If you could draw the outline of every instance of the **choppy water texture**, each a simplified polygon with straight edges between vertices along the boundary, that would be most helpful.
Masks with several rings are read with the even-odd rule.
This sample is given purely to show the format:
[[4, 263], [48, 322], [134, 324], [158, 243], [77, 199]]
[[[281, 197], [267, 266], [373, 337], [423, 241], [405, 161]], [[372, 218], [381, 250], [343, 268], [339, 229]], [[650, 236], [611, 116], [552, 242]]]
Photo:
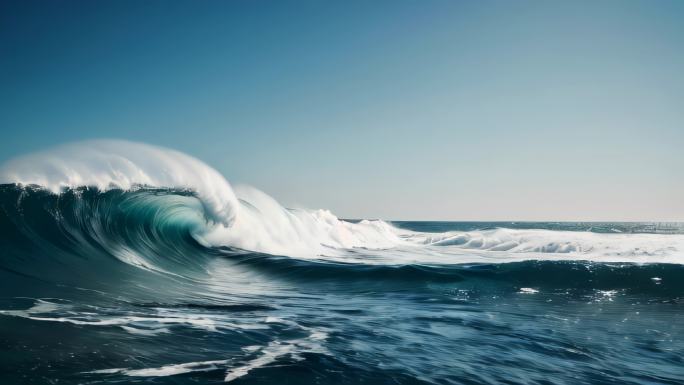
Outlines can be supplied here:
[[0, 384], [104, 384], [115, 383], [188, 384], [193, 383], [326, 384], [684, 384], [684, 233], [682, 224], [626, 223], [498, 223], [341, 221], [326, 211], [285, 210], [264, 194], [249, 188], [195, 186], [180, 179], [168, 182], [179, 185], [172, 188], [152, 187], [130, 177], [126, 187], [98, 173], [105, 187], [79, 177], [72, 187], [55, 191], [47, 180], [30, 187], [15, 164], [1, 172], [7, 184], [0, 186]]

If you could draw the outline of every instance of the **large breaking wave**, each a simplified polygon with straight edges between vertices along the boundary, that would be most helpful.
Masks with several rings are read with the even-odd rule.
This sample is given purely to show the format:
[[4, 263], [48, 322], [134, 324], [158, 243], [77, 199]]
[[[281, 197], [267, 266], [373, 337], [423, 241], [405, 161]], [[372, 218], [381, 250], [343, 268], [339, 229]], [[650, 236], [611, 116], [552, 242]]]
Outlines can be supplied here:
[[[50, 150], [10, 160], [0, 168], [0, 183], [47, 190], [56, 195], [86, 187], [102, 192], [119, 190], [128, 193], [124, 199], [141, 211], [147, 206], [168, 206], [169, 210], [164, 211], [166, 216], [182, 216], [184, 221], [193, 216], [196, 227], [193, 233], [201, 242], [275, 254], [315, 255], [325, 248], [378, 247], [391, 247], [394, 238], [383, 222], [364, 222], [357, 224], [341, 221], [327, 211], [287, 210], [263, 192], [247, 186], [239, 186], [234, 190], [222, 175], [197, 159], [173, 150], [137, 143], [114, 140], [96, 140], [64, 145]], [[187, 198], [161, 198], [161, 195], [179, 195]]]
[[[7, 214], [10, 220], [28, 205], [43, 204], [30, 201], [34, 194], [55, 202], [50, 214], [57, 218], [72, 216], [80, 228], [68, 230], [74, 240], [88, 236], [109, 249], [118, 249], [114, 254], [126, 262], [150, 268], [149, 256], [134, 252], [134, 245], [141, 243], [150, 247], [169, 246], [170, 238], [144, 239], [143, 235], [157, 234], [162, 227], [179, 226], [203, 246], [225, 246], [236, 249], [303, 258], [372, 264], [397, 264], [424, 263], [445, 264], [483, 262], [507, 262], [527, 260], [587, 260], [607, 262], [683, 263], [684, 236], [667, 234], [602, 234], [590, 232], [495, 228], [486, 230], [431, 233], [401, 229], [381, 220], [353, 222], [340, 220], [327, 210], [286, 209], [265, 193], [248, 186], [232, 187], [220, 173], [197, 159], [177, 151], [139, 143], [115, 140], [97, 140], [70, 144], [11, 160], [0, 167], [0, 183], [6, 184], [3, 191], [5, 213], [16, 209], [16, 214]], [[115, 212], [126, 217], [146, 218], [138, 239], [128, 239], [128, 244], [120, 238], [141, 226], [112, 228], [108, 218]], [[354, 253], [355, 248], [365, 250], [364, 254]], [[68, 203], [70, 212], [64, 212]]]

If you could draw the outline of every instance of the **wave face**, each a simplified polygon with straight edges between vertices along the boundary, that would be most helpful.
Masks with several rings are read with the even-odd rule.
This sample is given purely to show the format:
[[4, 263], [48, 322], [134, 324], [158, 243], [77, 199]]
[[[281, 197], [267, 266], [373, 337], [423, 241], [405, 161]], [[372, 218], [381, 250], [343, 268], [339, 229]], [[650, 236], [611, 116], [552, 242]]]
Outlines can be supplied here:
[[521, 223], [389, 222], [378, 220], [341, 220], [326, 210], [286, 209], [266, 194], [249, 186], [233, 186], [215, 170], [196, 159], [173, 150], [123, 141], [90, 141], [70, 145], [12, 160], [0, 167], [0, 378], [2, 383], [43, 383], [57, 379], [67, 383], [219, 383], [237, 381], [249, 383], [440, 383], [681, 383], [684, 351], [684, 226], [679, 224], [611, 223]]

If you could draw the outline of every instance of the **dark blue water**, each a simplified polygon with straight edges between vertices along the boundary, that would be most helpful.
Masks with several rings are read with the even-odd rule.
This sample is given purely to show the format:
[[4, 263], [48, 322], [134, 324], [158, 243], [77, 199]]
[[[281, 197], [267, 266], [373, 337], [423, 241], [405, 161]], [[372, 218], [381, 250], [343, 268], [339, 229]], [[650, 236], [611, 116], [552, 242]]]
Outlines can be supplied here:
[[[538, 254], [536, 259], [505, 263], [496, 262], [516, 249], [493, 252], [488, 263], [387, 263], [394, 249], [382, 250], [383, 263], [359, 263], [365, 256], [373, 262], [378, 252], [361, 248], [346, 251], [352, 262], [274, 256], [225, 247], [210, 247], [197, 242], [186, 222], [173, 220], [172, 207], [141, 204], [148, 196], [192, 194], [186, 192], [162, 190], [97, 192], [87, 189], [56, 195], [41, 190], [4, 186], [0, 190], [0, 383], [5, 384], [203, 384], [231, 382], [249, 384], [684, 384], [684, 265], [673, 263], [633, 263], [627, 255], [624, 262], [599, 262], [580, 257], [549, 260]], [[673, 253], [667, 258], [677, 258], [681, 224], [626, 223], [512, 223], [394, 222], [397, 227], [419, 233], [469, 232], [502, 229], [536, 229], [598, 234], [596, 249], [604, 252], [607, 234], [654, 236], [639, 241]], [[461, 259], [472, 250], [451, 242]], [[491, 252], [472, 245], [473, 254]], [[426, 258], [438, 251], [426, 247]]]

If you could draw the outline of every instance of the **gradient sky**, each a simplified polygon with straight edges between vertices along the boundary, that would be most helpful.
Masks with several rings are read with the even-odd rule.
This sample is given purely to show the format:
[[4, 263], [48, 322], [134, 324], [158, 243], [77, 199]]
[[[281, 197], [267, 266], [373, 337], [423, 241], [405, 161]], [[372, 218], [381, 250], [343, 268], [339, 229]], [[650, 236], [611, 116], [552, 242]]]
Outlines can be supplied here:
[[377, 217], [390, 219], [480, 220], [684, 220], [684, 1], [297, 1], [2, 1], [0, 12], [0, 160], [60, 143], [90, 138], [120, 138], [171, 147], [200, 158], [223, 173], [230, 181], [256, 186], [289, 206], [327, 208], [342, 217]]

